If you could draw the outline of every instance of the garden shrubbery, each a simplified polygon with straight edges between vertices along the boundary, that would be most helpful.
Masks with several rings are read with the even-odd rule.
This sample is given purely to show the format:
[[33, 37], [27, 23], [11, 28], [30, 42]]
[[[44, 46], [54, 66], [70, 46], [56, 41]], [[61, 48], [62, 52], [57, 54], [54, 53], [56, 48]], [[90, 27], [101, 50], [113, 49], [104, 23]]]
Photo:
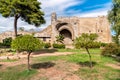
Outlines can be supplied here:
[[116, 56], [120, 56], [120, 46], [118, 46], [118, 45], [114, 43], [109, 43], [111, 44], [106, 45], [102, 51], [101, 55], [106, 56], [111, 56], [115, 55]]
[[11, 46], [12, 38], [11, 37], [3, 39], [3, 44], [2, 42], [3, 46], [8, 47], [10, 47]]
[[8, 38], [3, 39], [3, 41], [4, 42], [0, 43], [0, 48], [10, 47], [11, 46], [12, 38], [10, 37]]
[[107, 46], [108, 43], [101, 43], [101, 47], [103, 47]]
[[60, 44], [54, 43], [53, 46], [53, 48], [57, 48], [61, 49], [65, 48], [65, 45], [64, 44]]
[[0, 43], [0, 49], [3, 45], [3, 43]]
[[51, 46], [51, 44], [49, 43], [44, 43], [44, 48], [50, 48]]

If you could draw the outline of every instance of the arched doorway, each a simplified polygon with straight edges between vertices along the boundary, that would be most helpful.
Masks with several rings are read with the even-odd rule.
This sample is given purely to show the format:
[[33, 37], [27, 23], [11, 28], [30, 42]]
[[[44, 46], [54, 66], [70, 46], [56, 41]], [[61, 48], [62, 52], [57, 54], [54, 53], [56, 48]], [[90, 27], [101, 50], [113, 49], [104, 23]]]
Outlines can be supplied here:
[[70, 31], [66, 29], [64, 29], [59, 32], [59, 33], [64, 36], [64, 41], [62, 42], [66, 45], [69, 45], [73, 43], [72, 39], [72, 35]]

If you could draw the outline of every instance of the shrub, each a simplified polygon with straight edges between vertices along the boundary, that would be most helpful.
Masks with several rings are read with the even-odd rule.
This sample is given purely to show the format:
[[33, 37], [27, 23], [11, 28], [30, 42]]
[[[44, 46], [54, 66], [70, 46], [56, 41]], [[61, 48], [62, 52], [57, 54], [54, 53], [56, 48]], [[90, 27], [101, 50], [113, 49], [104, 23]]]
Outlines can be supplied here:
[[3, 47], [3, 43], [0, 43], [0, 48]]
[[11, 37], [3, 39], [3, 46], [10, 47], [11, 46], [12, 38]]
[[49, 43], [44, 43], [44, 48], [50, 48], [51, 46], [51, 44]]
[[106, 45], [104, 49], [102, 51], [101, 55], [106, 56], [110, 56], [114, 55], [119, 56], [120, 54], [120, 48], [117, 44], [111, 43], [107, 45]]
[[64, 44], [60, 44], [54, 43], [53, 46], [53, 48], [59, 48], [60, 49], [65, 48], [65, 45]]
[[103, 47], [107, 46], [107, 43], [101, 43], [101, 47]]
[[19, 36], [16, 38], [14, 38], [16, 39], [12, 41], [12, 45], [11, 45], [13, 49], [20, 51], [29, 51], [27, 52], [32, 51], [41, 50], [39, 49], [43, 48], [43, 42], [42, 41], [38, 39], [33, 37], [34, 36], [28, 35], [22, 35], [24, 36]]
[[57, 35], [56, 37], [56, 41], [59, 43], [63, 43], [64, 37], [64, 36], [60, 34], [61, 35]]

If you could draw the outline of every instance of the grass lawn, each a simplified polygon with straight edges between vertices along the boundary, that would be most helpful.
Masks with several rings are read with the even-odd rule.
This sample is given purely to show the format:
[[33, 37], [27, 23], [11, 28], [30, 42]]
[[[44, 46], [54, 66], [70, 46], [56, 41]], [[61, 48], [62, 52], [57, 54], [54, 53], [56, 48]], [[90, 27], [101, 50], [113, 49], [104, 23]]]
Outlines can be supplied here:
[[[51, 71], [59, 70], [59, 74], [61, 70], [62, 72], [60, 73], [64, 74], [64, 71], [73, 75], [75, 75], [79, 77], [80, 79], [85, 80], [120, 80], [120, 69], [118, 69], [114, 67], [107, 66], [107, 64], [116, 64], [120, 63], [115, 60], [115, 59], [108, 57], [104, 57], [100, 55], [101, 51], [100, 49], [90, 49], [91, 55], [92, 55], [93, 67], [91, 70], [89, 67], [89, 59], [88, 55], [84, 49], [79, 50], [77, 49], [71, 50], [73, 49], [58, 49], [57, 52], [75, 52], [75, 54], [63, 56], [49, 56], [41, 57], [31, 58], [32, 64], [31, 62], [32, 67], [32, 71], [28, 72], [26, 69], [27, 66], [22, 64], [17, 66], [11, 67], [6, 68], [8, 69], [1, 69], [2, 65], [0, 65], [0, 80], [33, 80], [33, 78], [31, 78], [39, 75], [39, 79], [35, 79], [38, 80], [49, 80], [50, 78], [51, 77], [46, 74], [50, 74], [50, 71], [53, 72]], [[78, 65], [78, 69], [74, 71], [69, 70], [73, 68], [71, 68], [69, 67], [72, 63], [72, 66], [77, 65]], [[47, 51], [52, 53], [52, 51], [51, 50], [47, 50]], [[49, 72], [46, 71], [49, 70]], [[65, 79], [60, 79], [63, 80]], [[76, 67], [72, 67], [74, 68]], [[51, 73], [52, 74], [54, 73]], [[45, 75], [42, 75], [43, 74]]]

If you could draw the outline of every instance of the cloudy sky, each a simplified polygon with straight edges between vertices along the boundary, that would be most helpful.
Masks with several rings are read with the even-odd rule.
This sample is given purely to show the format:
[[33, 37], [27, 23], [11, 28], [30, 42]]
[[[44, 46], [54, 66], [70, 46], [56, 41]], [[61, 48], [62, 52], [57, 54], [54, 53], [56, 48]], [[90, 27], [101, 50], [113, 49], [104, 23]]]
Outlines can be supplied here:
[[[112, 2], [112, 0], [37, 0], [39, 1], [43, 4], [41, 5], [42, 9], [42, 12], [43, 10], [45, 14], [46, 24], [42, 25], [38, 28], [34, 28], [36, 27], [32, 25], [28, 25], [28, 24], [24, 22], [19, 19], [18, 22], [18, 27], [23, 27], [27, 30], [28, 29], [34, 29], [39, 30], [43, 29], [49, 25], [50, 23], [51, 18], [51, 14], [52, 12], [56, 12], [58, 16], [71, 16], [86, 17], [94, 17], [102, 15], [107, 15], [108, 10], [112, 9], [111, 8]], [[13, 26], [14, 18], [5, 18], [1, 16], [1, 13], [0, 15], [0, 33], [6, 31], [8, 31], [13, 30]]]

